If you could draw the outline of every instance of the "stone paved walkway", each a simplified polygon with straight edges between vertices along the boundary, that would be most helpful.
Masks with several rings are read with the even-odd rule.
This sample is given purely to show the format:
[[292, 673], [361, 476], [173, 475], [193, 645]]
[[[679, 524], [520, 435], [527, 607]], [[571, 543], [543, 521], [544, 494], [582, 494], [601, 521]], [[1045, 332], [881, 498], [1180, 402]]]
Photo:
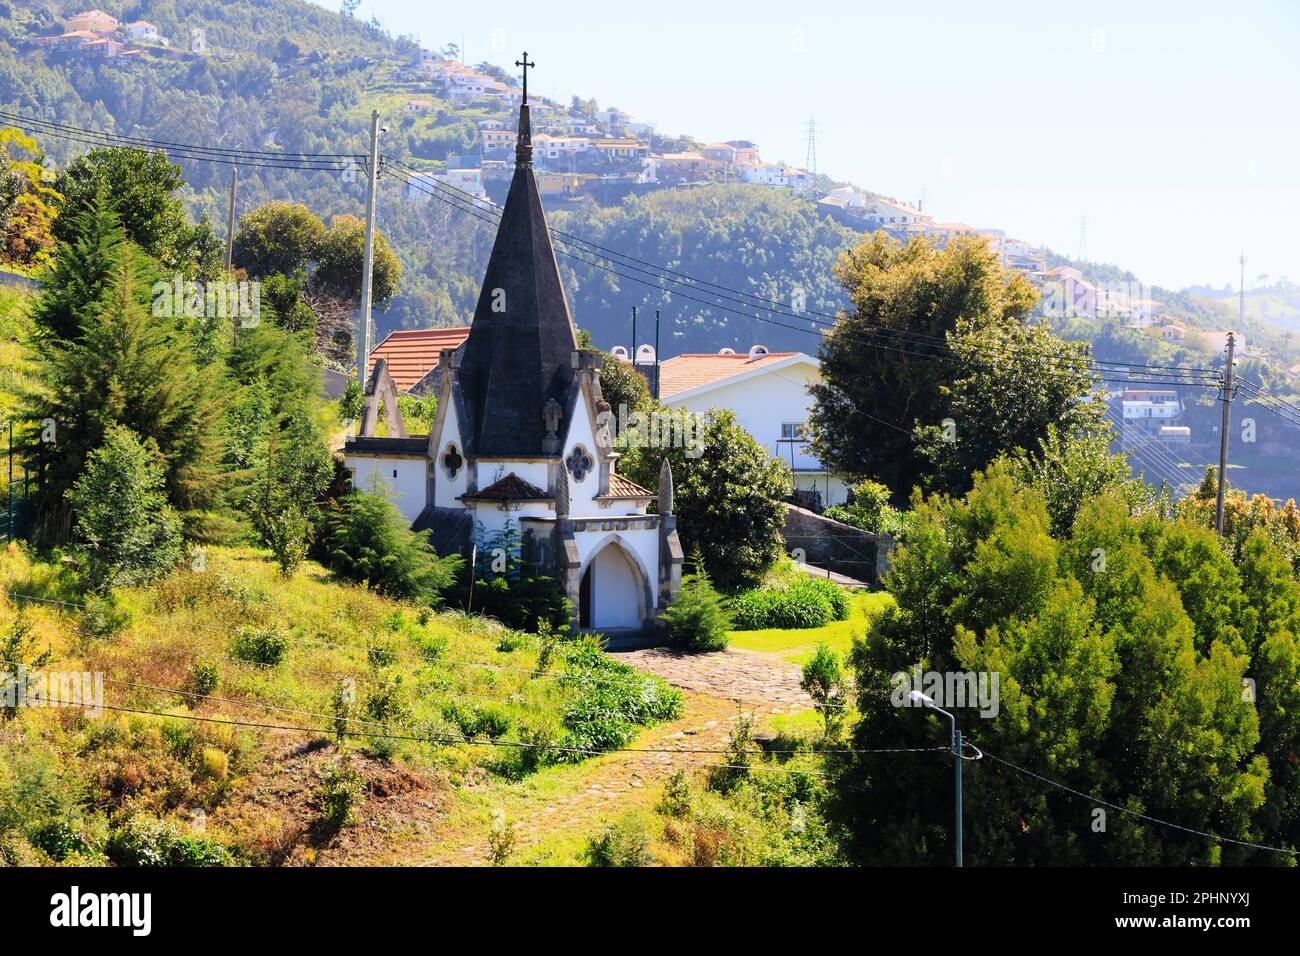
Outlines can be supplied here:
[[[670, 750], [725, 749], [738, 712], [772, 715], [809, 709], [813, 701], [799, 688], [801, 667], [772, 654], [733, 649], [721, 652], [688, 654], [669, 648], [646, 648], [615, 653], [617, 659], [660, 677], [686, 692], [686, 712], [680, 720], [653, 729], [642, 735], [632, 747]], [[698, 769], [717, 764], [726, 758], [718, 755], [631, 752], [598, 758], [603, 764], [579, 788], [547, 800], [523, 799], [507, 811], [509, 818], [516, 822], [520, 843], [513, 860], [528, 859], [528, 846], [555, 831], [590, 831], [603, 819], [612, 819], [625, 807], [653, 794], [672, 771], [682, 767]], [[477, 832], [439, 843], [425, 862], [431, 865], [483, 865], [489, 862], [484, 835]]]
[[734, 701], [757, 713], [776, 714], [809, 709], [814, 703], [800, 688], [801, 667], [774, 654], [735, 649], [708, 653], [689, 653], [670, 648], [658, 647], [615, 653], [616, 658], [637, 668], [661, 677], [674, 686], [722, 700]]

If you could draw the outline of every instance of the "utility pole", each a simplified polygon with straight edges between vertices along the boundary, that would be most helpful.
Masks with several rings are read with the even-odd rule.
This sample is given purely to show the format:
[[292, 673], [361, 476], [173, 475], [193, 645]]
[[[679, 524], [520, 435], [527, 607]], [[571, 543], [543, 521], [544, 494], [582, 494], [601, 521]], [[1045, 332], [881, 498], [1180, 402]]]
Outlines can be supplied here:
[[815, 175], [817, 171], [816, 145], [817, 133], [817, 128], [815, 117], [810, 116], [807, 127], [807, 139], [806, 166], [807, 170]]
[[963, 817], [962, 800], [963, 796], [962, 775], [963, 760], [961, 751], [962, 745], [962, 736], [954, 718], [952, 732], [955, 778], [955, 865], [962, 868], [964, 864], [963, 833]]
[[914, 705], [919, 705], [933, 710], [949, 719], [951, 724], [951, 745], [954, 758], [955, 810], [954, 834], [955, 854], [955, 866], [964, 867], [963, 836], [962, 783], [962, 736], [957, 724], [955, 715], [937, 706], [934, 699], [918, 690], [911, 690], [908, 695], [908, 700]]
[[1235, 342], [1234, 333], [1230, 331], [1227, 337], [1227, 357], [1222, 386], [1222, 423], [1221, 428], [1216, 510], [1216, 530], [1219, 535], [1223, 536], [1225, 492], [1227, 484], [1226, 475], [1228, 443], [1231, 415], [1231, 405], [1234, 389], [1234, 350]]
[[225, 256], [225, 272], [230, 272], [232, 268], [233, 254], [233, 245], [235, 225], [237, 166], [232, 165], [231, 172], [230, 188], [227, 223], [227, 234]]
[[632, 306], [632, 332], [631, 357], [633, 371], [636, 371], [637, 328], [637, 321], [638, 307]]
[[661, 361], [660, 350], [660, 310], [656, 308], [655, 315], [655, 365], [654, 398], [657, 402], [660, 397], [660, 365]]
[[364, 391], [368, 370], [369, 341], [372, 303], [372, 279], [375, 223], [378, 179], [379, 147], [379, 111], [372, 111], [370, 152], [369, 157], [363, 267], [358, 340], [358, 379]]

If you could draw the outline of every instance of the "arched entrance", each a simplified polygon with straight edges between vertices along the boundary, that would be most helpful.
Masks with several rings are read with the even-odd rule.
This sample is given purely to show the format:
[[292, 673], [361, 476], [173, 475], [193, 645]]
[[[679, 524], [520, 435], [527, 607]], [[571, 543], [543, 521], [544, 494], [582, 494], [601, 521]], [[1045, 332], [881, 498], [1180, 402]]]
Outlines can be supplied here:
[[579, 618], [581, 627], [602, 630], [640, 628], [647, 617], [648, 583], [638, 561], [615, 537], [600, 547], [590, 559], [580, 579], [579, 594]]

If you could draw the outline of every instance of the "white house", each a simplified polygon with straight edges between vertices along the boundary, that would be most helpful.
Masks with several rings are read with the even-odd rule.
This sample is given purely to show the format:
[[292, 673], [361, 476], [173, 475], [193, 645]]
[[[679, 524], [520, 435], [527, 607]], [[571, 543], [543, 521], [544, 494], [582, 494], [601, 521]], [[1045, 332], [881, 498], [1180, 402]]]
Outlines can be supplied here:
[[797, 192], [811, 188], [813, 178], [804, 170], [780, 164], [760, 163], [755, 165], [747, 165], [739, 167], [744, 181], [779, 188], [789, 188]]
[[697, 353], [680, 355], [660, 363], [660, 400], [667, 406], [703, 413], [714, 407], [734, 411], [738, 421], [771, 455], [791, 464], [797, 489], [819, 492], [823, 505], [845, 504], [849, 486], [817, 460], [806, 440], [808, 419], [813, 402], [808, 387], [819, 380], [819, 361], [802, 352], [770, 352], [757, 345], [746, 355], [726, 349], [718, 353]]
[[409, 173], [408, 198], [420, 202], [428, 201], [432, 193], [442, 192], [453, 196], [445, 190], [439, 190], [434, 184], [445, 186], [485, 203], [488, 199], [484, 186], [481, 168], [465, 168], [463, 169], [450, 169], [440, 173], [422, 172]]
[[[407, 437], [394, 414], [396, 390], [383, 362], [374, 365], [362, 435], [348, 440], [343, 454], [357, 486], [387, 492], [417, 530], [429, 530], [431, 546], [439, 553], [479, 554], [489, 561], [493, 537], [510, 530], [517, 536], [519, 557], [530, 569], [555, 577], [572, 603], [575, 627], [605, 631], [651, 627], [680, 588], [682, 557], [673, 508], [672, 477], [665, 461], [657, 495], [618, 474], [608, 408], [599, 386], [602, 353], [578, 348], [533, 170], [528, 104], [521, 105], [515, 167], [469, 333], [461, 345], [443, 351], [431, 383], [437, 395], [437, 417], [428, 436]], [[389, 438], [365, 435], [365, 422], [372, 422], [382, 397], [389, 414]], [[649, 504], [658, 499], [658, 514], [649, 513]]]
[[151, 44], [160, 44], [161, 38], [157, 26], [147, 21], [136, 21], [125, 25], [123, 29], [128, 39], [135, 42]]
[[1178, 392], [1174, 389], [1126, 389], [1122, 399], [1122, 417], [1126, 424], [1137, 424], [1153, 428], [1158, 428], [1179, 417], [1183, 410]]

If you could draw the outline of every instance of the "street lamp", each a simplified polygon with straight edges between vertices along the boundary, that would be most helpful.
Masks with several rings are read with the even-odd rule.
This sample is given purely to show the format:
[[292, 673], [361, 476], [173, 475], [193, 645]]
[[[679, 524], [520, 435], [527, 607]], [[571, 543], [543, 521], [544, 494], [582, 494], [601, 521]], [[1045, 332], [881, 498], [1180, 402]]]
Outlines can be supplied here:
[[962, 801], [962, 737], [954, 715], [937, 706], [933, 699], [919, 691], [913, 689], [908, 695], [908, 699], [914, 704], [918, 703], [947, 717], [951, 723], [951, 745], [954, 758], [955, 806], [955, 866], [963, 867], [963, 824]]

